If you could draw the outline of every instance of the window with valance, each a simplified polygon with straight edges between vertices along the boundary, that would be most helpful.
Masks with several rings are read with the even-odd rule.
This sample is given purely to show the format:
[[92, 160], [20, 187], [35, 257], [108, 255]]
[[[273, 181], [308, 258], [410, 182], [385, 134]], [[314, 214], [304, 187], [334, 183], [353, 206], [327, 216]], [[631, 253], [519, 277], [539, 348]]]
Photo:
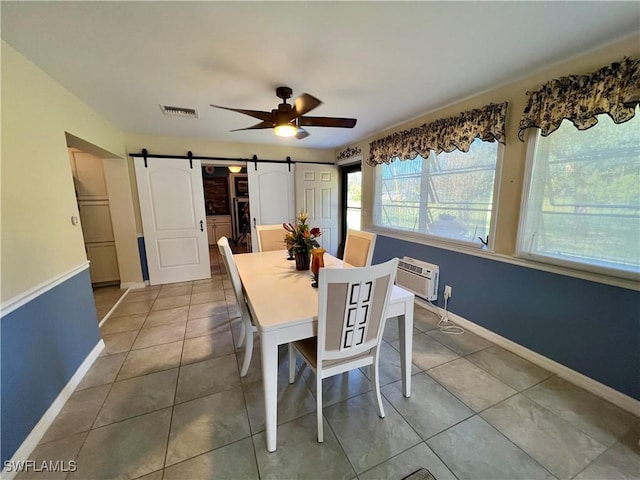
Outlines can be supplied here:
[[373, 222], [376, 226], [471, 244], [481, 247], [488, 246], [495, 200], [494, 190], [498, 152], [498, 143], [504, 143], [507, 102], [464, 112], [457, 116], [438, 120], [412, 129], [399, 132], [371, 143], [368, 163], [377, 167], [375, 171], [376, 182], [374, 199]]
[[530, 92], [528, 102], [520, 121], [519, 136], [522, 140], [527, 132], [530, 145], [523, 192], [523, 206], [518, 238], [518, 255], [533, 260], [622, 277], [638, 279], [640, 274], [640, 115], [636, 115], [640, 97], [640, 60], [632, 58], [626, 58], [591, 74], [566, 76], [548, 82], [535, 92]]
[[626, 58], [622, 61], [612, 64], [588, 75], [570, 75], [549, 81], [538, 90], [533, 92], [528, 92], [528, 102], [520, 121], [518, 136], [523, 141], [525, 131], [531, 127], [539, 127], [541, 135], [545, 137], [559, 128], [564, 119], [568, 120], [579, 130], [586, 130], [598, 123], [597, 115], [606, 114], [617, 124], [623, 123], [634, 117], [636, 107], [640, 101], [640, 59]]
[[370, 143], [370, 151], [367, 163], [372, 166], [391, 163], [397, 159], [402, 160], [414, 159], [419, 155], [424, 158], [428, 157], [432, 150], [437, 154], [457, 150], [467, 153], [476, 138], [486, 142], [492, 142], [496, 141], [505, 144], [505, 121], [508, 102], [498, 104], [490, 104], [481, 108], [463, 112], [459, 115], [424, 124], [418, 127], [394, 133], [388, 136]]

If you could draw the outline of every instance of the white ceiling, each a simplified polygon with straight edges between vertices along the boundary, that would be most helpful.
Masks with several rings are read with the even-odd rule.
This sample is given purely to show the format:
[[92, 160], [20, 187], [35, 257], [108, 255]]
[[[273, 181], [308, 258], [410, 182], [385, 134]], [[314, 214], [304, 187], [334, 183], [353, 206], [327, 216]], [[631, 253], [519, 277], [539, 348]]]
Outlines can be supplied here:
[[[276, 144], [315, 148], [339, 147], [468, 96], [507, 82], [585, 51], [640, 31], [640, 2], [591, 1], [547, 2], [425, 2], [161, 2], [49, 2], [1, 1], [1, 37], [117, 127], [129, 133], [198, 137], [219, 141]], [[228, 132], [258, 123], [253, 117], [209, 107], [211, 103], [230, 107], [271, 111], [280, 101], [274, 94], [279, 84], [293, 88], [295, 97], [306, 91], [325, 102], [310, 115], [353, 117], [359, 119], [355, 129], [307, 128], [311, 135], [303, 140], [277, 138], [270, 130]], [[199, 119], [163, 116], [158, 104], [198, 109]]]

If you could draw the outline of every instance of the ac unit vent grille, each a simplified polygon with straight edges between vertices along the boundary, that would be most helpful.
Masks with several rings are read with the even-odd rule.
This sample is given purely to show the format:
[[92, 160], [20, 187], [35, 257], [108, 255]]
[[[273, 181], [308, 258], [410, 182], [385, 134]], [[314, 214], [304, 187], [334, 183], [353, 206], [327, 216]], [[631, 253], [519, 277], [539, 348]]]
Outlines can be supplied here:
[[398, 266], [406, 270], [416, 273], [420, 275], [423, 273], [423, 268], [416, 265], [410, 264], [410, 263], [399, 260]]
[[196, 109], [189, 108], [183, 107], [179, 107], [164, 105], [160, 105], [161, 110], [165, 115], [178, 116], [185, 117], [198, 118], [198, 113]]

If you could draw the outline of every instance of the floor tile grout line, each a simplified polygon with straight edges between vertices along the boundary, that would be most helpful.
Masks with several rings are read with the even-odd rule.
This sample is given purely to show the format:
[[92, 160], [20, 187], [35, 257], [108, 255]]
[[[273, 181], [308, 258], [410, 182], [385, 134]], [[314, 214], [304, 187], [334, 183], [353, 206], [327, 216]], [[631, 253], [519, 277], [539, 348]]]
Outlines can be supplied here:
[[[171, 412], [169, 422], [169, 428], [168, 428], [164, 454], [162, 464], [162, 478], [164, 478], [165, 471], [168, 454], [169, 446], [173, 424], [173, 419], [175, 411], [176, 406], [177, 394], [180, 382], [180, 378], [182, 363], [182, 358], [184, 351], [184, 337], [181, 351], [180, 360], [178, 364], [177, 370], [176, 381], [174, 388], [173, 401], [171, 407]], [[185, 331], [186, 333], [186, 326]]]
[[[493, 345], [479, 349], [479, 350], [462, 355], [454, 351], [456, 354], [460, 355], [458, 358], [450, 360], [427, 370], [422, 370], [422, 372], [428, 375], [431, 379], [437, 383], [446, 391], [468, 408], [472, 412], [473, 412], [471, 416], [467, 417], [424, 440], [425, 445], [428, 440], [438, 435], [475, 416], [478, 417], [489, 425], [508, 441], [548, 472], [553, 475], [551, 471], [518, 445], [501, 431], [492, 423], [482, 417], [481, 414], [487, 410], [496, 406], [518, 395], [523, 394], [523, 392], [532, 388], [535, 386], [548, 380], [556, 375], [552, 375], [522, 390], [517, 389], [508, 384], [491, 372], [486, 370], [467, 359], [471, 364], [480, 368], [488, 374], [515, 391], [515, 393], [506, 397], [495, 403], [481, 410], [477, 411], [467, 404], [453, 392], [450, 391], [446, 386], [442, 384], [435, 378], [430, 375], [428, 370], [431, 370], [441, 366], [466, 357], [487, 349], [493, 347]], [[411, 427], [413, 430], [413, 425], [398, 411], [401, 416]], [[565, 420], [553, 411], [546, 409], [551, 413], [563, 420]], [[567, 422], [580, 431], [582, 431], [569, 422]], [[417, 431], [416, 432], [420, 438], [422, 438]], [[430, 337], [439, 342], [436, 338]], [[385, 396], [388, 402], [390, 400]], [[443, 344], [446, 348], [450, 348]], [[445, 465], [447, 464], [443, 461]]]
[[[105, 405], [110, 394], [113, 389], [113, 387], [117, 380], [117, 378], [126, 362], [127, 358], [128, 358], [131, 351], [131, 348], [130, 348], [113, 378], [113, 381], [110, 382], [108, 391], [103, 400], [89, 428], [89, 433], [94, 427], [96, 422], [105, 406]], [[140, 328], [137, 335], [132, 344], [133, 345], [138, 337], [140, 332], [141, 328]], [[145, 320], [146, 322], [146, 315]]]
[[[615, 441], [610, 445], [606, 445], [596, 438], [593, 437], [590, 433], [583, 430], [580, 425], [574, 423], [566, 419], [556, 412], [527, 395], [525, 392], [529, 391], [538, 386], [555, 377], [562, 378], [554, 373], [552, 376], [541, 381], [522, 390], [519, 394], [521, 394], [530, 401], [540, 408], [565, 422], [581, 433], [588, 437], [597, 443], [605, 447], [605, 452], [619, 442], [621, 437], [616, 437]], [[603, 398], [602, 401], [607, 402]]]
[[[497, 429], [497, 427], [491, 423], [485, 420], [480, 416], [482, 412], [486, 411], [486, 410], [495, 406], [517, 395], [518, 394], [523, 393], [546, 381], [553, 377], [552, 375], [552, 377], [548, 377], [545, 379], [541, 380], [535, 384], [528, 387], [524, 389], [520, 390], [511, 386], [507, 384], [509, 387], [513, 388], [516, 392], [515, 394], [508, 397], [493, 405], [487, 407], [481, 411], [477, 412], [476, 412], [472, 409], [469, 410], [472, 412], [472, 415], [461, 421], [455, 424], [450, 426], [446, 429], [441, 432], [430, 437], [428, 438], [433, 438], [433, 436], [437, 435], [465, 421], [474, 416], [478, 416], [504, 437], [512, 444], [516, 446], [516, 448], [517, 448], [523, 452], [530, 458], [535, 462], [539, 464], [534, 458], [525, 451], [519, 447], [505, 435]], [[448, 392], [456, 398], [458, 398], [457, 396], [448, 390], [448, 389], [429, 374], [428, 370], [423, 370], [416, 366], [416, 367], [418, 371], [417, 373], [411, 375], [415, 375], [419, 373], [423, 373], [427, 374], [427, 376], [440, 385], [441, 385], [444, 390]], [[241, 388], [242, 393], [245, 400], [245, 412], [248, 416], [247, 404], [246, 403], [245, 391], [246, 385], [242, 383], [242, 380], [238, 386], [240, 388]], [[233, 335], [233, 330], [232, 332], [232, 340], [234, 347], [234, 353], [236, 356], [236, 368], [239, 368], [238, 363], [238, 355], [236, 350], [235, 349], [235, 338]], [[371, 393], [369, 392], [361, 392], [361, 393], [345, 399], [340, 400], [340, 402], [336, 402], [336, 404], [346, 401], [350, 400], [349, 399], [359, 395], [363, 395], [366, 393]], [[457, 359], [461, 358], [465, 358], [477, 352], [476, 350], [475, 352], [471, 352], [467, 354], [461, 355], [459, 355]], [[255, 437], [261, 434], [264, 430], [260, 431], [262, 432], [257, 432], [254, 434], [250, 433], [250, 437]], [[495, 378], [495, 375], [481, 367], [481, 366], [474, 364], [476, 366], [487, 372], [488, 374], [494, 376]], [[398, 412], [401, 417], [406, 422], [413, 428], [413, 427], [410, 422], [409, 423], [403, 415]], [[605, 451], [603, 451], [601, 455], [605, 453], [608, 449], [613, 447], [617, 442], [614, 442], [611, 446], [606, 448]], [[253, 446], [254, 450], [254, 456], [257, 454], [256, 449], [255, 442], [252, 441]], [[257, 463], [257, 457], [256, 459], [256, 468], [258, 468], [258, 474], [262, 477], [261, 472], [260, 474], [259, 466]], [[328, 421], [324, 415], [324, 410], [323, 412], [323, 420], [327, 420], [327, 422], [332, 430], [333, 431], [333, 429]], [[588, 465], [584, 467], [585, 469], [595, 461], [595, 460], [600, 457], [597, 457], [591, 461]], [[175, 391], [174, 393], [174, 402], [172, 406], [172, 413], [175, 406]], [[552, 411], [541, 405], [541, 407], [546, 409], [547, 410], [548, 410], [555, 415], [558, 415]], [[144, 321], [142, 325], [138, 330], [138, 334], [139, 334], [144, 325]], [[179, 369], [183, 367], [182, 362], [181, 360], [178, 366]], [[183, 342], [183, 348], [181, 354], [181, 359], [182, 361], [182, 356], [185, 347]], [[229, 307], [230, 309], [229, 303], [227, 303], [227, 311], [229, 314]], [[386, 396], [385, 397], [385, 398], [390, 405], [393, 406]], [[443, 463], [446, 467], [450, 469], [449, 465], [447, 465], [443, 460]], [[506, 384], [507, 383], [496, 377], [501, 382]], [[225, 291], [224, 287], [224, 283], [223, 282], [222, 287], [223, 291]], [[540, 464], [545, 470], [549, 471], [548, 469]], [[427, 440], [424, 440], [421, 442], [426, 444]], [[231, 322], [230, 315], [229, 316], [229, 320], [228, 318], [229, 323]], [[463, 405], [467, 405], [466, 404], [459, 399], [462, 403]], [[434, 452], [438, 458], [440, 458], [435, 451]], [[293, 421], [301, 417], [297, 417], [296, 419], [289, 420]], [[83, 447], [84, 445], [84, 441], [86, 441], [86, 436], [84, 440], [83, 443]], [[164, 476], [164, 466], [162, 469]], [[537, 404], [538, 403], [534, 401], [536, 400], [530, 399], [533, 401]], [[396, 457], [391, 457], [391, 458], [386, 460], [387, 461], [388, 461], [392, 458]], [[183, 337], [183, 341], [184, 343], [184, 339], [187, 337]], [[423, 438], [419, 435], [418, 436], [419, 438]], [[186, 327], [185, 329], [185, 336], [186, 334]], [[177, 381], [176, 383], [176, 390], [177, 388]], [[393, 408], [397, 411], [397, 410], [394, 406]], [[304, 382], [307, 383], [307, 388], [308, 386], [308, 382]], [[432, 338], [437, 341], [435, 338], [431, 337]], [[479, 350], [477, 351], [482, 351], [483, 349]], [[344, 450], [341, 445], [342, 450], [344, 451]], [[82, 449], [82, 447], [79, 451], [79, 453]], [[87, 431], [87, 437], [88, 435], [89, 434]], [[444, 362], [446, 363], [444, 364], [448, 363], [450, 362]], [[114, 381], [111, 386], [113, 386]], [[288, 422], [290, 421], [286, 422], [284, 423], [290, 423]], [[490, 347], [485, 347], [488, 348], [492, 348]], [[354, 470], [355, 473], [355, 467], [353, 470]], [[145, 321], [146, 323], [146, 319], [145, 317]], [[444, 345], [447, 349], [446, 345]], [[129, 353], [131, 350], [130, 348]], [[421, 332], [424, 333], [426, 332]], [[412, 364], [413, 366], [413, 361]], [[434, 368], [436, 367], [431, 367]], [[395, 382], [390, 382], [393, 383]], [[95, 418], [94, 421], [95, 423]], [[334, 433], [335, 436], [335, 431]], [[376, 467], [371, 467], [374, 468]], [[361, 472], [364, 473], [366, 472]]]
[[514, 446], [522, 453], [527, 457], [531, 459], [534, 463], [538, 465], [546, 471], [552, 476], [557, 478], [555, 474], [547, 467], [539, 461], [533, 457], [530, 453], [525, 450], [520, 446], [513, 441], [505, 434], [492, 423], [485, 419], [479, 414], [482, 412], [477, 412], [475, 416], [482, 420], [507, 441]]
[[[95, 424], [101, 413], [104, 408], [108, 398], [112, 391], [115, 384], [118, 380], [117, 379], [121, 372], [132, 350], [133, 345], [139, 336], [142, 329], [143, 322], [138, 330], [136, 337], [132, 343], [123, 361], [109, 386], [109, 389], [89, 429], [89, 432], [94, 429]], [[148, 316], [148, 311], [145, 317], [145, 323]]]
[[[238, 443], [244, 441], [248, 439], [253, 443], [252, 439], [253, 435], [251, 434], [246, 436], [232, 441], [228, 443], [197, 454], [192, 457], [186, 458], [170, 465], [166, 465], [161, 469], [164, 470], [189, 462], [197, 458]], [[257, 465], [257, 458], [256, 460], [256, 467]], [[149, 473], [154, 473], [153, 471]], [[155, 471], [161, 471], [160, 470]]]

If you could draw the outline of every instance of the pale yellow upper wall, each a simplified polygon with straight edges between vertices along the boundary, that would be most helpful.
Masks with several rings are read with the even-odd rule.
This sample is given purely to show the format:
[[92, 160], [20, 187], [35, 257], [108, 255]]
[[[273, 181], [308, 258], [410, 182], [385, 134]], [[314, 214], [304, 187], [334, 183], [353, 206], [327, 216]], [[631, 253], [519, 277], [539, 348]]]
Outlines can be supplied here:
[[86, 105], [3, 41], [1, 53], [1, 101], [2, 105], [1, 146], [1, 298], [3, 302], [40, 284], [68, 272], [86, 261], [86, 257], [80, 225], [72, 226], [71, 219], [78, 211], [67, 150], [66, 131], [120, 157], [125, 158], [124, 134], [100, 117]]
[[[506, 145], [504, 149], [502, 176], [499, 188], [498, 200], [497, 223], [494, 248], [497, 253], [513, 255], [515, 248], [526, 156], [526, 143], [519, 140], [517, 134], [520, 118], [527, 101], [526, 92], [536, 90], [544, 83], [559, 76], [590, 73], [626, 56], [640, 56], [640, 35], [635, 35], [600, 49], [589, 52], [564, 63], [552, 66], [520, 80], [477, 95], [442, 108], [351, 145], [361, 147], [363, 154], [363, 226], [370, 226], [372, 222], [372, 211], [374, 188], [374, 168], [365, 164], [369, 154], [369, 145], [371, 141], [384, 137], [394, 132], [403, 130], [440, 119], [456, 115], [464, 111], [481, 107], [490, 103], [509, 102], [506, 123]], [[346, 147], [335, 150], [336, 155]], [[535, 50], [525, 54], [535, 55]]]
[[[200, 156], [234, 158], [251, 158], [255, 155], [262, 159], [283, 160], [290, 156], [293, 161], [326, 162], [332, 163], [334, 155], [333, 149], [318, 149], [302, 148], [295, 145], [296, 139], [283, 139], [283, 146], [242, 143], [217, 142], [201, 138], [154, 136], [150, 135], [139, 135], [127, 134], [126, 139], [126, 148], [128, 154], [140, 153], [144, 147], [148, 150], [149, 154], [172, 155], [187, 155], [188, 150], [192, 152], [194, 156]], [[192, 119], [184, 119], [189, 122]]]

